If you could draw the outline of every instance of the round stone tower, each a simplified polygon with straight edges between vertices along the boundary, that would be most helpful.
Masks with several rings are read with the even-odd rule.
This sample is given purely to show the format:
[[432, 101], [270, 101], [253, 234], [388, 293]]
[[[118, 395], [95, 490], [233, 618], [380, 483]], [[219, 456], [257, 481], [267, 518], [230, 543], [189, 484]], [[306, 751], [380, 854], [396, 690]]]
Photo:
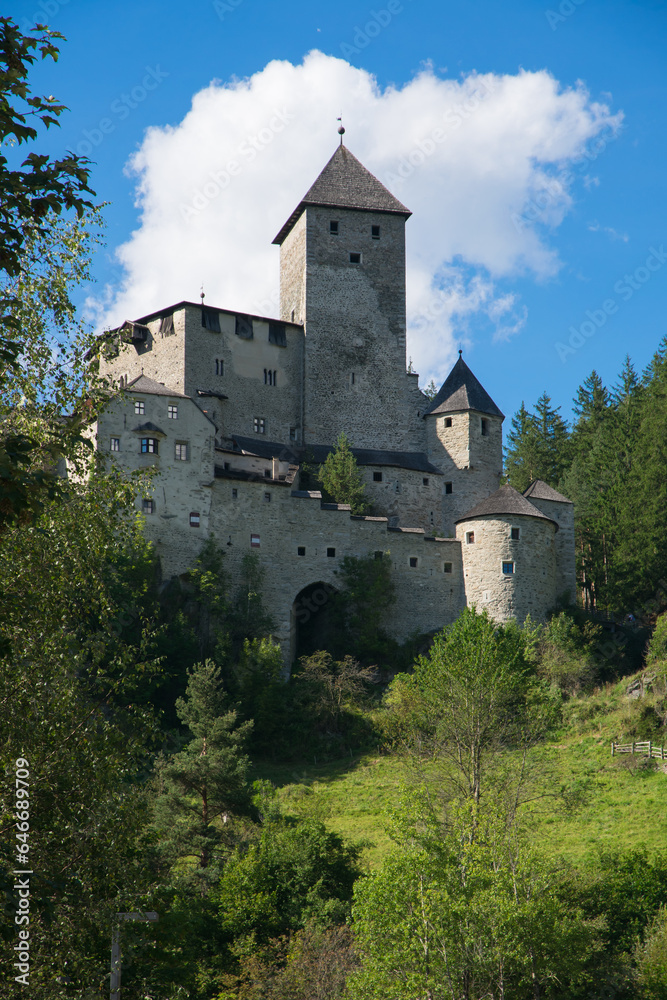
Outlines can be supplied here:
[[528, 615], [534, 620], [544, 620], [548, 611], [554, 606], [558, 593], [557, 559], [555, 541], [559, 525], [507, 484], [496, 491], [457, 520], [456, 528], [457, 538], [461, 543], [466, 603], [488, 611], [495, 620], [502, 622], [513, 618], [522, 623]]

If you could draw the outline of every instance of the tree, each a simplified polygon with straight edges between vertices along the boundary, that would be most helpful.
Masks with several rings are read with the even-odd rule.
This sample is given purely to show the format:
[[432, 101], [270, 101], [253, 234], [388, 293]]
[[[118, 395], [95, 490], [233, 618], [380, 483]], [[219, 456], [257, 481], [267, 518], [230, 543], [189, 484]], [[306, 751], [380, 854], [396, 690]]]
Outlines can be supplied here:
[[180, 856], [197, 856], [199, 869], [206, 869], [212, 861], [220, 861], [225, 828], [233, 816], [252, 813], [246, 776], [250, 762], [243, 751], [252, 725], [249, 721], [238, 725], [236, 710], [229, 707], [221, 681], [220, 670], [213, 661], [208, 660], [192, 669], [185, 698], [177, 700], [176, 709], [181, 722], [190, 730], [191, 738], [183, 750], [160, 762], [157, 770], [158, 794], [155, 806], [155, 823], [163, 838], [163, 847], [174, 858]]
[[389, 638], [384, 628], [396, 597], [391, 571], [391, 561], [388, 557], [378, 558], [372, 555], [365, 557], [344, 556], [337, 574], [340, 580], [340, 588], [331, 595], [333, 622], [336, 626], [332, 639], [332, 652], [338, 656], [352, 655], [367, 664], [390, 660], [397, 651], [398, 644]]
[[347, 436], [342, 432], [337, 441], [335, 449], [328, 455], [324, 464], [320, 466], [319, 477], [327, 497], [334, 502], [339, 503], [350, 504], [353, 514], [365, 514], [368, 509], [363, 482]]
[[[520, 629], [513, 621], [500, 626], [484, 612], [478, 613], [475, 608], [467, 608], [455, 621], [436, 636], [428, 654], [417, 659], [412, 677], [398, 676], [391, 687], [399, 699], [390, 710], [402, 716], [407, 726], [404, 736], [409, 745], [425, 748], [448, 765], [451, 781], [458, 795], [479, 805], [486, 777], [494, 770], [499, 750], [511, 746], [525, 750], [533, 743], [543, 738], [557, 711], [557, 705], [535, 676], [532, 652], [537, 632], [529, 628]], [[514, 776], [516, 800], [525, 775], [522, 762]], [[402, 713], [401, 703], [407, 699], [408, 709]]]
[[438, 387], [432, 378], [427, 385], [422, 391], [429, 401], [432, 401], [438, 393]]
[[[11, 378], [20, 377], [26, 343], [21, 306], [27, 300], [17, 294], [16, 281], [30, 282], [32, 276], [43, 272], [43, 246], [53, 233], [56, 222], [63, 213], [74, 212], [79, 219], [94, 206], [86, 196], [94, 194], [88, 186], [89, 172], [86, 160], [70, 153], [60, 160], [51, 160], [46, 155], [30, 152], [18, 169], [12, 169], [7, 156], [0, 151], [0, 189], [3, 193], [0, 215], [0, 395], [4, 395]], [[67, 453], [73, 441], [78, 441], [82, 414], [68, 418], [61, 409], [57, 415], [46, 415], [40, 436], [4, 421], [0, 444], [0, 528], [18, 518], [29, 519], [40, 507], [42, 499], [53, 495], [59, 485], [51, 467], [57, 458]], [[63, 36], [39, 24], [31, 35], [23, 35], [13, 20], [4, 16], [0, 20], [0, 149], [10, 145], [20, 146], [33, 142], [38, 136], [38, 124], [48, 128], [56, 124], [65, 107], [52, 98], [32, 95], [28, 80], [29, 69], [39, 57], [57, 59], [59, 50], [53, 42]]]

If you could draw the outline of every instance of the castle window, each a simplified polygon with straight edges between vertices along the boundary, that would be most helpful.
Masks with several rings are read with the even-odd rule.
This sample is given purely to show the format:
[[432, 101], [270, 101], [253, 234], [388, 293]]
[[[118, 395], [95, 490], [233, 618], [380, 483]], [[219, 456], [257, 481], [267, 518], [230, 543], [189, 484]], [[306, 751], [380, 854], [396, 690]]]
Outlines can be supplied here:
[[271, 493], [269, 492], [265, 492], [264, 495], [264, 502], [270, 502], [271, 500]]
[[306, 554], [306, 550], [305, 546], [298, 546], [297, 549], [297, 555], [301, 557], [305, 556]]
[[141, 438], [141, 454], [158, 454], [158, 440], [154, 438]]
[[371, 225], [371, 231], [372, 239], [379, 240], [380, 238], [380, 225]]
[[443, 569], [444, 573], [448, 573], [451, 574], [453, 570], [453, 564], [450, 562], [445, 562], [444, 565]]
[[298, 438], [297, 429], [296, 427], [290, 427], [289, 430], [289, 435], [290, 441], [295, 442], [296, 442]]
[[188, 453], [188, 446], [187, 442], [175, 442], [175, 459], [179, 461], [187, 461], [189, 456]]
[[250, 539], [250, 543], [251, 547], [260, 548], [260, 534], [251, 534]]
[[250, 316], [236, 314], [235, 323], [235, 332], [238, 337], [242, 339], [253, 339], [253, 322]]
[[154, 500], [150, 499], [143, 499], [142, 504], [142, 510], [144, 514], [152, 515], [155, 511], [155, 504]]
[[424, 486], [428, 486], [429, 484], [429, 479], [428, 477], [424, 477], [423, 480], [423, 484]]
[[444, 426], [447, 428], [452, 427], [452, 418], [450, 417], [446, 417], [444, 421]]
[[488, 436], [488, 420], [481, 418], [481, 432], [482, 436]]
[[327, 550], [327, 557], [331, 557], [331, 558], [335, 557], [336, 553], [336, 551], [334, 547], [328, 547]]
[[264, 470], [264, 477], [267, 478], [272, 478], [272, 470], [268, 468]]
[[502, 561], [502, 571], [503, 575], [514, 575], [514, 562], [508, 562]]
[[224, 462], [223, 464], [223, 468], [225, 471], [229, 471], [230, 469], [230, 463], [228, 462]]
[[286, 331], [284, 323], [273, 322], [269, 322], [268, 341], [277, 346], [286, 347]]
[[469, 544], [474, 544], [475, 540], [474, 531], [470, 531], [466, 533], [466, 543]]
[[212, 332], [220, 333], [219, 313], [215, 310], [203, 306], [201, 319], [202, 327]]
[[410, 557], [409, 560], [409, 564], [411, 568], [416, 568], [418, 564], [418, 558], [416, 557]]
[[110, 442], [110, 451], [115, 452], [120, 452], [120, 438], [116, 437], [111, 437]]
[[266, 430], [266, 423], [264, 418], [255, 417], [253, 420], [253, 428], [255, 433], [265, 434]]
[[379, 560], [383, 558], [383, 552], [381, 551], [375, 551], [374, 554], [374, 559]]
[[160, 329], [159, 331], [162, 336], [166, 336], [173, 335], [175, 331], [174, 329], [173, 314], [169, 314], [161, 317]]
[[329, 230], [330, 234], [335, 235], [339, 235], [339, 221], [331, 220], [329, 224]]
[[264, 384], [272, 386], [277, 386], [277, 370], [264, 369]]
[[511, 530], [511, 540], [519, 540], [520, 538], [520, 528], [516, 527], [512, 527]]
[[355, 373], [353, 372], [350, 377], [350, 384], [353, 385], [355, 384]]
[[452, 482], [446, 482], [445, 485], [445, 494], [449, 495], [453, 493], [453, 486]]
[[191, 527], [200, 527], [200, 512], [190, 512], [189, 517], [189, 523]]
[[178, 405], [174, 404], [168, 404], [168, 418], [173, 419], [178, 419]]
[[215, 372], [216, 376], [224, 376], [224, 359], [215, 359]]
[[351, 252], [349, 255], [349, 259], [350, 263], [356, 264], [360, 264], [362, 261], [362, 257], [361, 253], [357, 252]]
[[145, 402], [137, 399], [134, 403], [134, 409], [135, 415], [145, 415]]
[[373, 472], [373, 481], [376, 482], [382, 482], [383, 478], [383, 476], [382, 472]]
[[236, 488], [232, 488], [231, 495], [232, 495], [232, 499], [237, 499], [238, 497], [238, 489]]

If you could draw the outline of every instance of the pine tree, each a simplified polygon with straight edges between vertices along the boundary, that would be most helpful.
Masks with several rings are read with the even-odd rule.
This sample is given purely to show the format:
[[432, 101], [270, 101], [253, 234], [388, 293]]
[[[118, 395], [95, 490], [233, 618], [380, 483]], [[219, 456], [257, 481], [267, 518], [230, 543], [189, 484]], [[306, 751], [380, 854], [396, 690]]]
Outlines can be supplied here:
[[364, 486], [356, 460], [351, 450], [349, 440], [345, 434], [341, 433], [337, 441], [335, 449], [328, 455], [324, 464], [320, 467], [319, 478], [327, 498], [336, 503], [350, 504], [353, 514], [364, 514], [368, 511], [369, 505], [366, 500]]
[[193, 667], [189, 679], [185, 699], [178, 699], [176, 709], [181, 722], [189, 728], [192, 738], [183, 749], [158, 766], [159, 795], [156, 805], [156, 826], [161, 834], [161, 844], [172, 856], [197, 855], [199, 868], [204, 869], [217, 858], [225, 838], [224, 831], [233, 815], [249, 814], [251, 810], [249, 793], [246, 778], [249, 761], [243, 750], [253, 723], [237, 724], [237, 712], [229, 706], [222, 684], [219, 669], [213, 661], [208, 660]]
[[537, 466], [537, 430], [534, 416], [528, 412], [523, 401], [521, 407], [512, 420], [511, 428], [507, 438], [507, 445], [505, 457], [505, 477], [508, 483], [520, 492], [524, 491], [536, 476], [534, 471]]

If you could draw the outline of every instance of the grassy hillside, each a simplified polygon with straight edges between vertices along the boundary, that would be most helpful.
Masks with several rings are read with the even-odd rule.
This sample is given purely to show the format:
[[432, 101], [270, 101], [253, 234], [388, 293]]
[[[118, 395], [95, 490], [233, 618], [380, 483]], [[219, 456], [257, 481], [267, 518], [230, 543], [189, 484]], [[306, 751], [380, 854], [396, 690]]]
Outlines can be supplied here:
[[[543, 746], [533, 751], [533, 764], [541, 770], [541, 798], [526, 807], [529, 826], [542, 846], [573, 861], [592, 850], [598, 844], [608, 847], [636, 847], [644, 843], [649, 849], [667, 848], [664, 819], [667, 814], [667, 765], [628, 755], [611, 757], [610, 743], [652, 738], [658, 743], [667, 741], [655, 727], [665, 695], [660, 686], [637, 699], [628, 698], [627, 691], [633, 677], [564, 702], [562, 727]], [[350, 839], [366, 841], [364, 857], [371, 866], [377, 865], [392, 846], [385, 829], [386, 811], [397, 803], [402, 784], [417, 777], [401, 757], [377, 753], [341, 762], [291, 766], [264, 765], [257, 769], [257, 776], [270, 779], [280, 790], [280, 797], [290, 812], [317, 816], [332, 830]]]

